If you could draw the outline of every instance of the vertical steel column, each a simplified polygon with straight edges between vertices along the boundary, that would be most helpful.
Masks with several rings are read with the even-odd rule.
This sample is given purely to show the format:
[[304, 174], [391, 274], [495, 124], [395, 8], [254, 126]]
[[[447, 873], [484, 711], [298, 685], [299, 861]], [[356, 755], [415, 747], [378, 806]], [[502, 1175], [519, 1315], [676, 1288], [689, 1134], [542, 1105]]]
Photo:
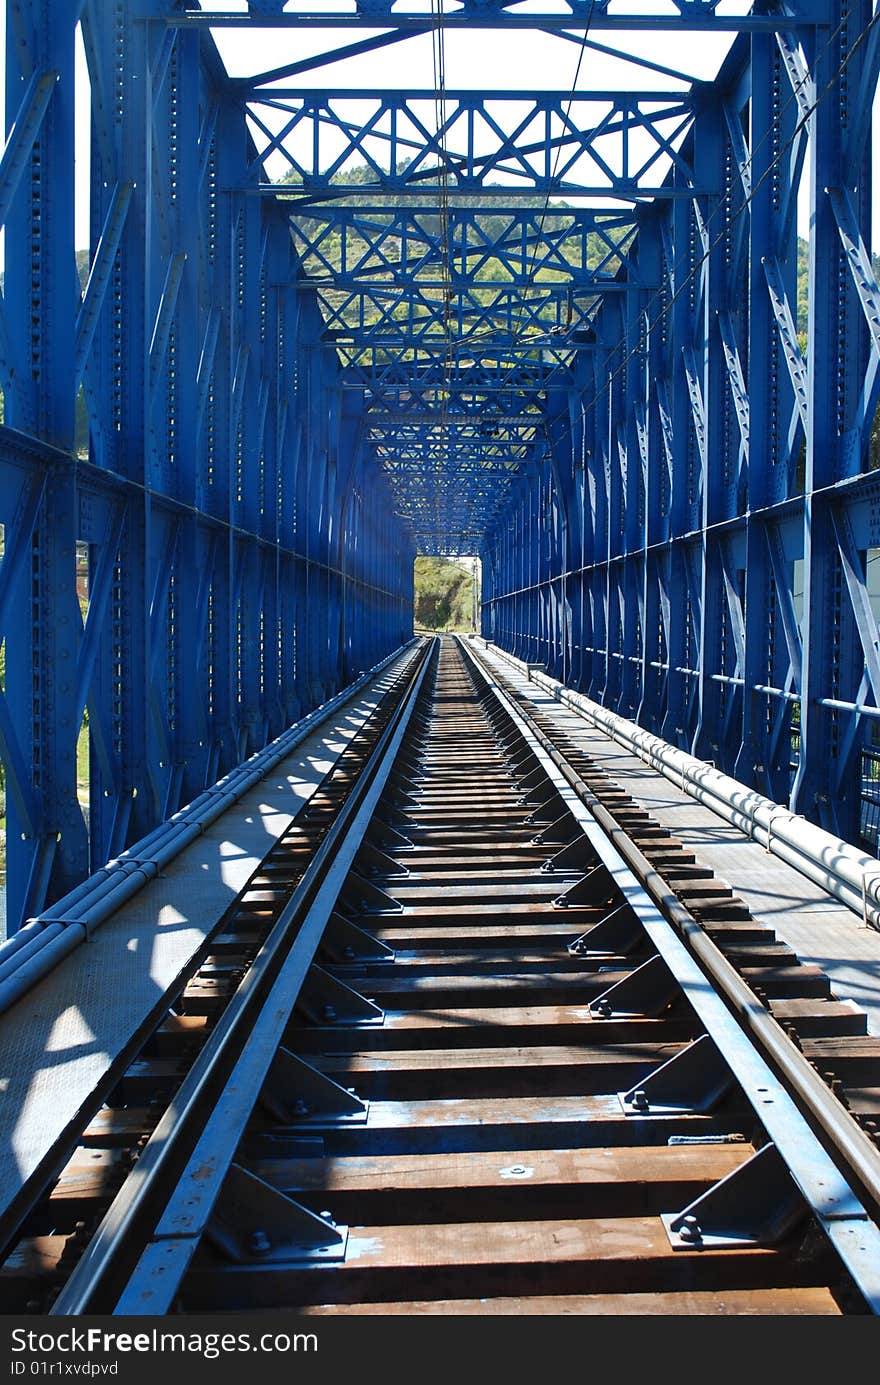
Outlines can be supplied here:
[[[27, 8], [7, 8], [6, 129], [19, 125], [25, 142], [17, 185], [11, 189], [5, 225], [6, 242], [4, 336], [9, 368], [5, 372], [5, 423], [61, 450], [72, 450], [75, 438], [74, 350], [77, 306], [74, 244], [74, 21], [68, 6], [59, 0], [37, 0]], [[6, 629], [6, 697], [10, 718], [18, 731], [34, 816], [25, 821], [13, 797], [7, 819], [8, 913], [11, 926], [41, 905], [48, 892], [63, 890], [81, 877], [88, 865], [88, 836], [76, 795], [77, 670], [82, 634], [74, 582], [78, 499], [72, 475], [57, 466], [45, 466], [41, 505], [27, 546], [16, 556], [31, 577], [9, 614]]]
[[[858, 474], [862, 466], [861, 427], [853, 428], [854, 405], [858, 405], [865, 364], [864, 323], [849, 271], [830, 193], [845, 167], [848, 131], [863, 116], [850, 105], [858, 90], [862, 54], [850, 52], [870, 17], [866, 2], [830, 4], [831, 32], [817, 27], [807, 57], [814, 91], [824, 93], [809, 118], [811, 135], [808, 360], [807, 365], [808, 413], [805, 478], [803, 643], [800, 729], [801, 753], [792, 796], [793, 806], [811, 819], [851, 840], [858, 832], [857, 762], [859, 747], [851, 710], [823, 705], [823, 698], [853, 704], [864, 700], [863, 672], [870, 648], [860, 647], [848, 585], [865, 592], [865, 570], [854, 542], [840, 547], [846, 528], [845, 513], [838, 509], [834, 493], [843, 481]], [[869, 245], [868, 178], [863, 159], [848, 171], [853, 179], [857, 222]], [[877, 638], [876, 621], [872, 616], [875, 647]]]

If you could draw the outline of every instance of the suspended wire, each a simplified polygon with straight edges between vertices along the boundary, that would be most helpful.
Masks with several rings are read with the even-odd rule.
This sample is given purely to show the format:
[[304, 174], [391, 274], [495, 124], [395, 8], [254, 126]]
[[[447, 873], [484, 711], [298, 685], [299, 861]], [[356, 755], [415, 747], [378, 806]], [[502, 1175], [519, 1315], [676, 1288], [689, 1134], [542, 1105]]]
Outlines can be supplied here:
[[[440, 168], [438, 201], [440, 222], [441, 274], [443, 302], [444, 384], [450, 387], [456, 361], [452, 333], [452, 305], [453, 293], [451, 272], [452, 250], [449, 215], [449, 163], [446, 142], [446, 96], [444, 0], [431, 0], [435, 122], [437, 127]], [[583, 31], [582, 41], [574, 76], [566, 104], [563, 126], [555, 153], [553, 167], [539, 221], [539, 226], [524, 287], [520, 296], [517, 316], [510, 334], [514, 343], [521, 334], [525, 299], [534, 281], [538, 249], [542, 241], [553, 186], [556, 180], [564, 143], [586, 50], [585, 44], [590, 30], [596, 0], [592, 0]], [[452, 388], [442, 390], [440, 417], [441, 458], [445, 450], [448, 459], [449, 400]], [[482, 334], [478, 328], [467, 335], [466, 340], [477, 340], [494, 335], [496, 328], [490, 327]], [[444, 450], [443, 439], [448, 444]]]
[[511, 334], [515, 342], [521, 331], [522, 314], [525, 304], [524, 300], [532, 286], [537, 269], [537, 260], [538, 248], [543, 240], [545, 224], [553, 188], [556, 181], [560, 160], [565, 139], [565, 131], [570, 122], [571, 111], [579, 81], [595, 6], [595, 0], [590, 0], [590, 5], [581, 39], [581, 44], [576, 67], [566, 105], [563, 127], [555, 153], [552, 171], [539, 220], [539, 229], [534, 243], [530, 264], [521, 298], [520, 308], [515, 327]]
[[[439, 424], [438, 471], [449, 470], [449, 401], [455, 365], [452, 328], [453, 316], [452, 248], [450, 227], [449, 160], [447, 145], [447, 103], [444, 0], [431, 0], [432, 30], [432, 51], [435, 117], [439, 165], [438, 201], [443, 348], [443, 370]], [[435, 491], [435, 505], [439, 503], [439, 491]]]

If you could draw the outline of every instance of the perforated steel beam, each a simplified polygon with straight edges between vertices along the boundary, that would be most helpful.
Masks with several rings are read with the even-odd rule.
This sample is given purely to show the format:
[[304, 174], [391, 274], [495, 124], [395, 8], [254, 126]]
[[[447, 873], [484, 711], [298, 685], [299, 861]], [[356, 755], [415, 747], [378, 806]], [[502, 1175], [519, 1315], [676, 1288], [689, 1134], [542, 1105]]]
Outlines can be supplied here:
[[[572, 458], [582, 478], [574, 493], [553, 472], [534, 478], [484, 545], [484, 633], [619, 711], [853, 841], [866, 826], [862, 794], [871, 795], [871, 749], [880, 714], [876, 590], [871, 571], [878, 531], [875, 425], [878, 392], [877, 287], [870, 246], [869, 93], [877, 86], [875, 19], [867, 3], [800, 8], [814, 28], [741, 36], [702, 105], [681, 155], [692, 166], [696, 197], [637, 209], [638, 233], [628, 256], [626, 299], [606, 297], [592, 324], [595, 337], [573, 405]], [[807, 322], [797, 322], [797, 195], [804, 178], [811, 196]], [[550, 566], [521, 559], [536, 518], [552, 537]], [[565, 619], [581, 626], [571, 669], [552, 613], [562, 591]], [[585, 519], [580, 555], [564, 542], [564, 524], [574, 514]]]

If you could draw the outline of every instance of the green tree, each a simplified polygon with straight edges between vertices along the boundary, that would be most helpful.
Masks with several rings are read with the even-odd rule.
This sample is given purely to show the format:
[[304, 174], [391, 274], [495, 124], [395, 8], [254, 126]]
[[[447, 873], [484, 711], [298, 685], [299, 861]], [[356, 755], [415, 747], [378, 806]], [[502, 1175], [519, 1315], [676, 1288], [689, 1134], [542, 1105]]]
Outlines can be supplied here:
[[443, 631], [451, 630], [464, 631], [473, 630], [473, 574], [456, 562], [436, 557], [419, 556], [415, 562], [415, 598], [414, 609], [416, 624], [428, 630]]

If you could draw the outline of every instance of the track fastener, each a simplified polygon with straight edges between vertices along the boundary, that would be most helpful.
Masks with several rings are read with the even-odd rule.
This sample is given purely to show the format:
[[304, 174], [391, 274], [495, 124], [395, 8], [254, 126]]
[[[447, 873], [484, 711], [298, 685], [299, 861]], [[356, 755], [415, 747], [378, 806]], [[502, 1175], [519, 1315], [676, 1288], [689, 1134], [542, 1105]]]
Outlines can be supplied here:
[[681, 1240], [687, 1242], [696, 1243], [702, 1241], [702, 1235], [698, 1221], [696, 1217], [692, 1215], [687, 1215], [683, 1220], [678, 1233]]

